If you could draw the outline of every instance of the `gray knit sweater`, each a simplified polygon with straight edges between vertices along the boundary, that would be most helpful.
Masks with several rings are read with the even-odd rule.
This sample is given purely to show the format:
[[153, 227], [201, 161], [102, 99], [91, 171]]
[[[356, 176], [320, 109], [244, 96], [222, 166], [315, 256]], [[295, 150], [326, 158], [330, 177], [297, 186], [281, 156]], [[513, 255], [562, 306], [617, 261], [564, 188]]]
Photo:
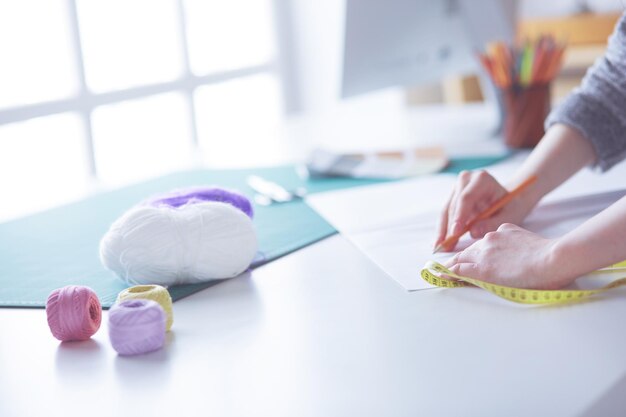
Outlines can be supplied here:
[[592, 143], [597, 156], [597, 166], [604, 171], [626, 158], [626, 12], [619, 21], [609, 41], [608, 48], [604, 57], [598, 60], [587, 72], [580, 86], [575, 90], [556, 108], [551, 112], [546, 121], [546, 129], [556, 123], [566, 124], [576, 129]]

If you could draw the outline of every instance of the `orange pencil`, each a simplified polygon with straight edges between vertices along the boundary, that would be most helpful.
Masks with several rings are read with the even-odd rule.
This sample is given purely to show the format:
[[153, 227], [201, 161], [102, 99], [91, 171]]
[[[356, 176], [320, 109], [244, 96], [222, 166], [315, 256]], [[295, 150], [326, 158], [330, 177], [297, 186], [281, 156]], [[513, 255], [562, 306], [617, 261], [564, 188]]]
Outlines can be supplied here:
[[494, 76], [492, 64], [489, 58], [485, 55], [477, 51], [476, 55], [480, 61], [483, 67], [490, 77], [495, 78]]
[[553, 79], [557, 74], [560, 70], [565, 50], [565, 45], [558, 46], [554, 53], [554, 57], [550, 67], [549, 68], [546, 75], [549, 81]]
[[539, 82], [540, 84], [542, 81], [542, 71], [546, 53], [546, 49], [544, 47], [544, 37], [541, 37], [535, 46], [535, 59], [533, 65], [531, 81], [533, 83]]
[[509, 73], [510, 64], [506, 54], [506, 48], [503, 42], [497, 42], [492, 46], [492, 51], [495, 61], [499, 63], [502, 84], [504, 88], [510, 86]]
[[510, 202], [518, 195], [537, 180], [537, 176], [532, 175], [512, 190], [499, 199], [491, 206], [485, 210], [468, 223], [460, 234], [451, 236], [446, 239], [434, 249], [433, 253], [436, 253], [445, 247], [449, 246], [470, 230], [473, 225], [477, 222], [488, 218], [501, 209]]
[[505, 64], [502, 59], [497, 42], [493, 42], [487, 45], [487, 56], [491, 59], [494, 76], [494, 80], [496, 85], [500, 87], [506, 87], [506, 71], [504, 67]]

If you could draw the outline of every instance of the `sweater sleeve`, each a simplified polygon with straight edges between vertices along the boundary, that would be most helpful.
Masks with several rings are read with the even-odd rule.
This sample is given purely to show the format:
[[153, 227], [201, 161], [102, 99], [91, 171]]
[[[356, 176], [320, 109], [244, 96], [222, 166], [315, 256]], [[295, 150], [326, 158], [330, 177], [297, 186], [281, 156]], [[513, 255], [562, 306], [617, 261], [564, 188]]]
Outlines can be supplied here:
[[609, 41], [606, 53], [587, 72], [580, 86], [576, 89], [556, 108], [552, 111], [546, 120], [546, 129], [557, 123], [568, 125], [576, 129], [591, 142], [597, 157], [596, 164], [602, 171], [606, 171], [626, 157], [626, 12], [620, 19]]

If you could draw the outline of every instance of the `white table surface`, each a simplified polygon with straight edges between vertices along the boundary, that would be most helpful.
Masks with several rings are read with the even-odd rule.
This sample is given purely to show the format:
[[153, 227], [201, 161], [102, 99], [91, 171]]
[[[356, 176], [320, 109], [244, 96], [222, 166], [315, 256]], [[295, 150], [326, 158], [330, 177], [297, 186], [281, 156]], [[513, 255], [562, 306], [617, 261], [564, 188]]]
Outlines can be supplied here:
[[[626, 335], [620, 322], [626, 314], [625, 290], [617, 290], [602, 300], [561, 307], [527, 307], [508, 303], [477, 289], [431, 290], [407, 293], [339, 235], [335, 236], [241, 276], [174, 303], [175, 324], [163, 351], [135, 357], [119, 357], [108, 343], [106, 312], [101, 329], [91, 341], [61, 344], [49, 333], [44, 310], [0, 309], [0, 416], [76, 416], [80, 415], [135, 416], [152, 415], [193, 416], [526, 416], [619, 415], [626, 407]], [[332, 113], [330, 122], [298, 119], [286, 127], [285, 138], [301, 138], [292, 155], [301, 155], [314, 143], [348, 148], [356, 144], [406, 146], [454, 140], [485, 136], [494, 127], [493, 117], [476, 107], [414, 112], [410, 117], [402, 116], [388, 104], [368, 110], [354, 106], [341, 124]], [[488, 139], [485, 146], [494, 147], [493, 139]], [[478, 129], [467, 129], [473, 120]]]
[[[90, 342], [59, 343], [49, 334], [44, 310], [0, 309], [0, 416], [84, 415], [273, 416], [518, 416], [538, 415], [561, 416], [582, 415], [625, 376], [626, 335], [619, 319], [626, 314], [625, 291], [617, 291], [603, 300], [561, 307], [526, 307], [508, 303], [477, 289], [432, 289], [408, 294], [340, 236], [334, 236], [289, 256], [175, 303], [175, 323], [164, 350], [136, 357], [119, 357], [108, 342], [105, 312], [101, 329]], [[624, 409], [623, 380], [619, 392], [601, 404], [615, 410]]]

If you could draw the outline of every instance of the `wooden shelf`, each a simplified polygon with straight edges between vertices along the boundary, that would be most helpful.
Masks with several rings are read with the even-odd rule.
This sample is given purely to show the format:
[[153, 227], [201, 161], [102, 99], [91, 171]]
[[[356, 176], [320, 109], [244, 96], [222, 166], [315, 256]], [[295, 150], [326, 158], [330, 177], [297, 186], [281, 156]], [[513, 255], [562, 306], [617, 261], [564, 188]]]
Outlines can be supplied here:
[[518, 26], [518, 36], [522, 39], [528, 38], [535, 39], [544, 34], [552, 34], [558, 39], [563, 39], [570, 45], [589, 45], [606, 44], [608, 38], [611, 34], [615, 25], [619, 19], [620, 14], [594, 14], [588, 13], [560, 18], [538, 19], [527, 19], [520, 22]]

